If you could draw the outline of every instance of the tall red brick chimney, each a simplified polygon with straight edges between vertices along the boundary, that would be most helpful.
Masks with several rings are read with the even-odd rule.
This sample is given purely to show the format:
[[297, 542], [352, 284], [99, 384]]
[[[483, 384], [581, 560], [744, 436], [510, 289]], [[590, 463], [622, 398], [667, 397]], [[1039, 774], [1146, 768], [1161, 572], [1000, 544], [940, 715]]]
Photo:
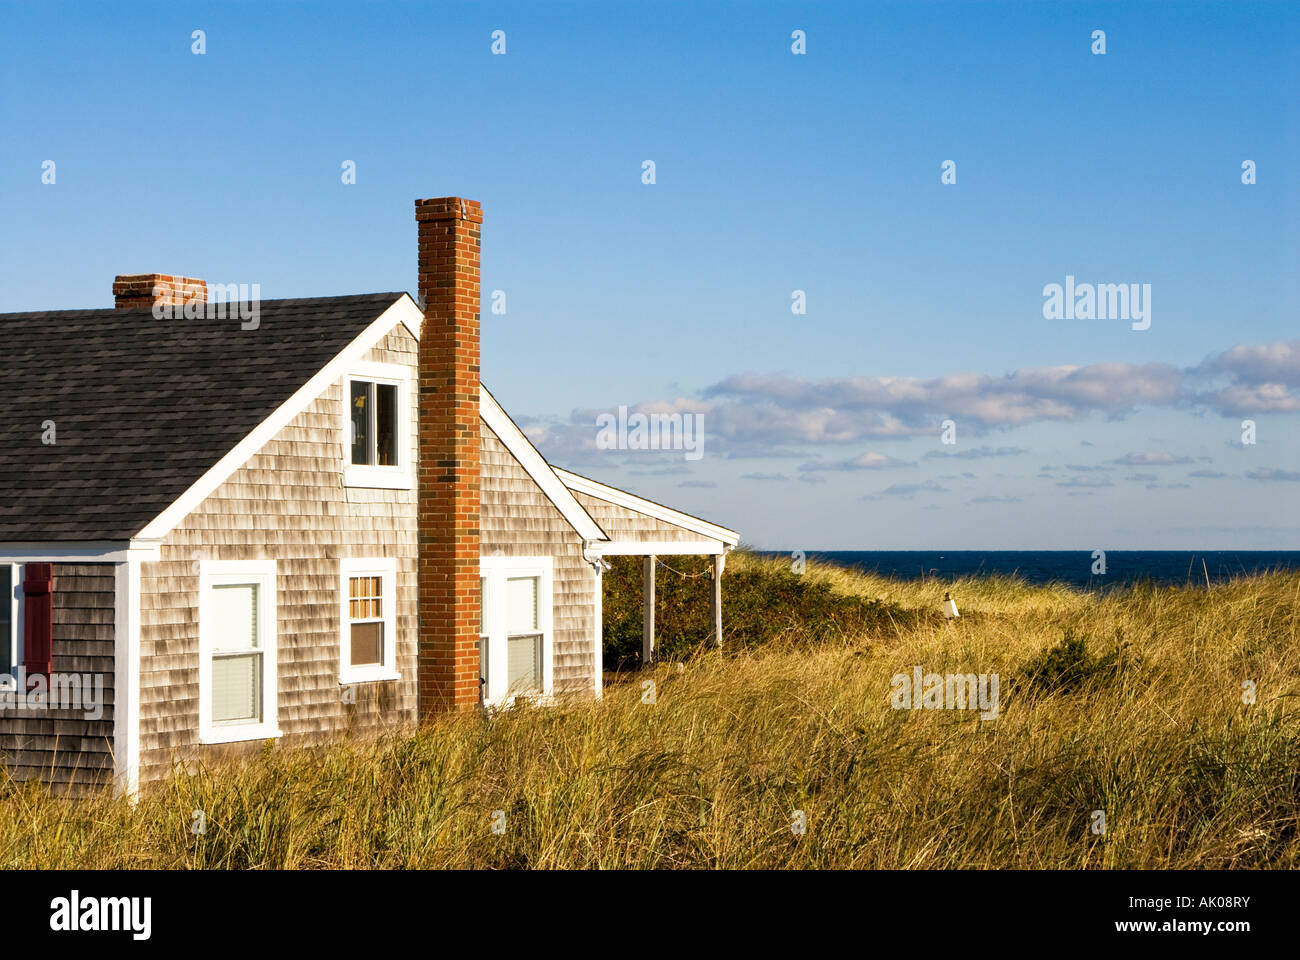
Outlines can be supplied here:
[[415, 200], [418, 229], [418, 291], [425, 305], [419, 355], [419, 458], [418, 481], [419, 596], [418, 684], [420, 716], [478, 704], [480, 662], [477, 647], [479, 634], [480, 490], [479, 360], [481, 204], [456, 197]]
[[151, 274], [119, 275], [115, 277], [112, 288], [116, 309], [151, 309], [156, 302], [172, 307], [179, 307], [192, 300], [207, 303], [207, 286], [204, 280], [180, 276], [153, 273]]

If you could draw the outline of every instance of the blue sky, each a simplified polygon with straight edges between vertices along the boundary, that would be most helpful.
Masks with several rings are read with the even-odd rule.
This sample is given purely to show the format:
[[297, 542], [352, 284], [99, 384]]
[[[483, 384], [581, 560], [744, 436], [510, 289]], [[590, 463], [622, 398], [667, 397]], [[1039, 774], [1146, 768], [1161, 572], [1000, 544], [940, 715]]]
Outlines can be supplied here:
[[[258, 284], [266, 298], [414, 289], [414, 197], [461, 194], [484, 203], [483, 288], [507, 292], [507, 314], [483, 313], [483, 379], [556, 463], [734, 527], [756, 546], [791, 548], [1300, 548], [1300, 167], [1300, 9], [1294, 4], [462, 4], [0, 4], [0, 311], [108, 305], [114, 274], [155, 271]], [[704, 457], [596, 448], [594, 416], [618, 406], [704, 415]], [[1135, 332], [1125, 320], [1045, 320], [1042, 288], [1069, 275], [1081, 282], [1151, 284], [1151, 329]], [[1258, 443], [1241, 445], [1242, 419], [1255, 420]], [[492, 30], [506, 31], [506, 55], [490, 53]], [[791, 314], [792, 291], [806, 291], [807, 314]], [[793, 30], [806, 31], [807, 54], [791, 53]], [[956, 422], [956, 444], [941, 444], [942, 420]], [[357, 183], [341, 184], [342, 161], [356, 162]], [[207, 53], [192, 54], [192, 30], [205, 30]], [[42, 161], [56, 161], [56, 184], [41, 183]], [[1093, 30], [1106, 31], [1106, 54], [1091, 53]], [[956, 162], [956, 184], [940, 183], [943, 161]], [[1241, 183], [1242, 161], [1255, 162], [1257, 183]], [[655, 161], [656, 183], [642, 183], [642, 161]]]

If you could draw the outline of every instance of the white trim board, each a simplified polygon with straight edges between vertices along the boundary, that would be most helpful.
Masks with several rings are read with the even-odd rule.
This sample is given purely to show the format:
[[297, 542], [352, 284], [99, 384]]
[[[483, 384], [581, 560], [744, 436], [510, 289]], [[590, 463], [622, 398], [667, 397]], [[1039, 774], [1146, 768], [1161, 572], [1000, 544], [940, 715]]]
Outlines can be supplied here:
[[562, 480], [484, 386], [480, 383], [480, 417], [492, 430], [566, 520], [584, 540], [605, 541], [610, 539], [579, 503]]
[[286, 401], [247, 435], [202, 476], [137, 534], [136, 539], [161, 539], [177, 525], [333, 383], [338, 380], [399, 323], [405, 326], [417, 340], [423, 315], [408, 294], [404, 294]]
[[735, 545], [719, 540], [708, 539], [693, 541], [613, 541], [593, 545], [590, 549], [591, 553], [601, 556], [642, 556], [724, 555]]
[[[731, 547], [738, 545], [739, 537], [737, 532], [587, 478], [559, 468], [553, 468], [554, 472], [568, 488], [626, 508], [712, 539], [721, 541]], [[685, 553], [706, 551], [678, 550], [669, 552]]]
[[69, 542], [14, 542], [0, 543], [0, 562], [45, 562], [58, 563], [103, 562], [113, 563], [126, 561], [131, 544], [126, 541], [89, 541]]

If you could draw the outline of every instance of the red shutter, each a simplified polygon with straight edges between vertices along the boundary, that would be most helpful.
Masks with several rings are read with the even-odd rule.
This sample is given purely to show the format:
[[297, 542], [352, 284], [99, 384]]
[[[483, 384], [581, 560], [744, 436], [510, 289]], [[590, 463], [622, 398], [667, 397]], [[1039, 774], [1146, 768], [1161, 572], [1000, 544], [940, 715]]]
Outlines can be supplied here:
[[52, 565], [48, 563], [27, 563], [25, 567], [25, 574], [22, 585], [24, 596], [24, 665], [29, 679], [38, 674], [48, 676], [51, 672], [52, 658], [53, 591], [54, 587]]

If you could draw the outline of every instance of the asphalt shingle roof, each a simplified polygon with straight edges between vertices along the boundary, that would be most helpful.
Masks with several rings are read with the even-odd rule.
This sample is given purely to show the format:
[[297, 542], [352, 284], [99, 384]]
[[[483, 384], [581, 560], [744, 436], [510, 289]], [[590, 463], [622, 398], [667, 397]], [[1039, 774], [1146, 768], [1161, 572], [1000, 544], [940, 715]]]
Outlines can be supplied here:
[[[352, 296], [261, 301], [258, 329], [243, 330], [238, 319], [154, 319], [149, 310], [102, 309], [0, 314], [0, 537], [0, 541], [125, 540], [135, 535], [404, 294], [386, 293]], [[56, 444], [42, 443], [45, 421], [54, 421]]]

